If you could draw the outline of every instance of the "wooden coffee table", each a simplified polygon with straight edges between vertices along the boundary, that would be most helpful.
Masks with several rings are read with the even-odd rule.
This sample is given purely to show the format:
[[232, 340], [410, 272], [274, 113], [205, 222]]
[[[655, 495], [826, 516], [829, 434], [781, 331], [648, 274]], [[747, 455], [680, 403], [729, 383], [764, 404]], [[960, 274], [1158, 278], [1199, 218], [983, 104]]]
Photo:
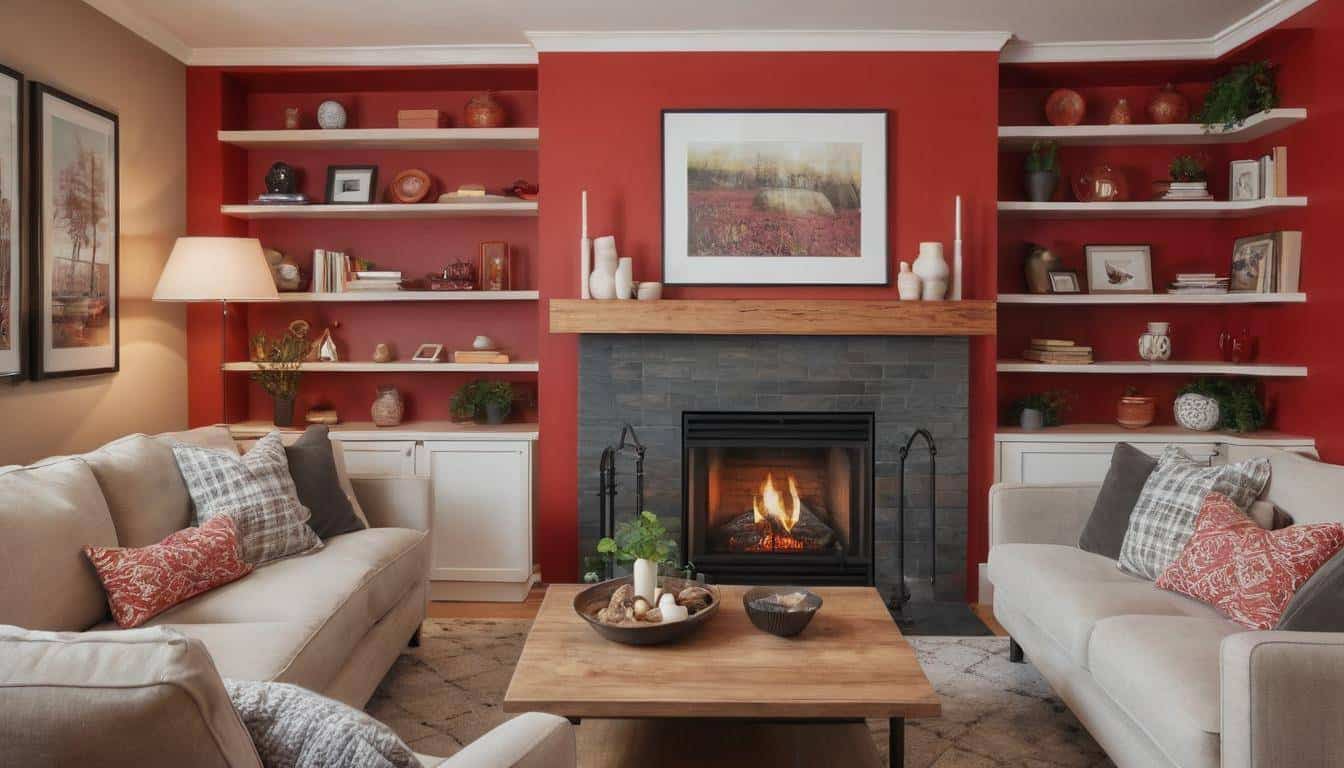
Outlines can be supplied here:
[[604, 640], [576, 615], [571, 604], [582, 585], [550, 586], [529, 634], [503, 702], [504, 712], [544, 711], [579, 721], [586, 718], [619, 719], [663, 719], [688, 718], [786, 723], [850, 723], [867, 718], [889, 718], [891, 766], [904, 765], [904, 719], [938, 717], [940, 701], [874, 587], [824, 587], [812, 589], [824, 599], [823, 607], [804, 632], [793, 638], [779, 638], [754, 628], [741, 605], [746, 586], [720, 586], [723, 604], [718, 614], [696, 634], [679, 644], [650, 647], [627, 646]]

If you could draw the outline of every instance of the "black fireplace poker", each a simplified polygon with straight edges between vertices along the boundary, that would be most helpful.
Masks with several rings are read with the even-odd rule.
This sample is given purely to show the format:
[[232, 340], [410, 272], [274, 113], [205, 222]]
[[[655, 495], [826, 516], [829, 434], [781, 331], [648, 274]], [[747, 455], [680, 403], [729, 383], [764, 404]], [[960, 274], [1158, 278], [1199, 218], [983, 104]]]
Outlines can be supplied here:
[[905, 611], [911, 599], [906, 572], [905, 544], [907, 539], [905, 527], [906, 485], [906, 463], [916, 438], [922, 437], [928, 448], [929, 456], [928, 490], [929, 498], [930, 551], [929, 576], [930, 588], [934, 586], [936, 578], [936, 445], [930, 431], [919, 427], [909, 438], [903, 447], [899, 448], [899, 472], [901, 484], [898, 505], [897, 527], [898, 531], [899, 576], [897, 588], [888, 602], [889, 608], [899, 623], [910, 623], [914, 619]]
[[[617, 487], [616, 476], [616, 459], [618, 455], [630, 455], [634, 457], [635, 467], [635, 515], [639, 515], [644, 507], [644, 464], [646, 449], [639, 440], [632, 426], [626, 422], [622, 427], [617, 445], [606, 447], [601, 456], [599, 470], [599, 487], [598, 494], [600, 502], [599, 529], [599, 539], [614, 536]], [[603, 564], [603, 579], [613, 578], [613, 563], [608, 557]]]

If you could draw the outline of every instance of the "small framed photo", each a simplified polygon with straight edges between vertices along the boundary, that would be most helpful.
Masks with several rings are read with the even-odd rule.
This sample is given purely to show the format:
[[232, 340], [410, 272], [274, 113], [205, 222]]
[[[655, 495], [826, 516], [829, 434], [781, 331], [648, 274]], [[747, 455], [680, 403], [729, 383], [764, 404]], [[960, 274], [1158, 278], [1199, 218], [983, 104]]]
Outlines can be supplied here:
[[1229, 201], [1240, 201], [1255, 200], [1261, 198], [1261, 169], [1259, 161], [1254, 160], [1231, 161], [1230, 168], [1230, 180]]
[[443, 345], [439, 344], [421, 344], [416, 350], [412, 358], [413, 361], [424, 362], [437, 362], [441, 360], [443, 351]]
[[327, 174], [326, 199], [327, 204], [369, 204], [375, 202], [377, 183], [377, 167], [369, 164], [364, 166], [329, 166]]
[[1072, 270], [1048, 271], [1051, 293], [1058, 294], [1076, 294], [1081, 292], [1079, 278], [1077, 272]]
[[1151, 247], [1147, 245], [1089, 245], [1085, 247], [1089, 293], [1151, 294], [1153, 290], [1151, 267]]
[[1272, 282], [1272, 269], [1275, 253], [1275, 238], [1272, 233], [1238, 238], [1234, 243], [1229, 288], [1229, 292], [1267, 292], [1271, 290]]

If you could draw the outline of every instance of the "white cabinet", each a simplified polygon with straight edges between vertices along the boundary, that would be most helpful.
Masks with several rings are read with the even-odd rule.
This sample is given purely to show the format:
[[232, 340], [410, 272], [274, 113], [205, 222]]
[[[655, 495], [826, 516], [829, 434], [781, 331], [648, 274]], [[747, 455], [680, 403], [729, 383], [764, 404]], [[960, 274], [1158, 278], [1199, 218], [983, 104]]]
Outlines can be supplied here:
[[385, 477], [410, 476], [416, 474], [415, 459], [416, 441], [379, 441], [345, 440], [339, 440], [342, 447], [347, 471], [351, 476], [370, 476]]

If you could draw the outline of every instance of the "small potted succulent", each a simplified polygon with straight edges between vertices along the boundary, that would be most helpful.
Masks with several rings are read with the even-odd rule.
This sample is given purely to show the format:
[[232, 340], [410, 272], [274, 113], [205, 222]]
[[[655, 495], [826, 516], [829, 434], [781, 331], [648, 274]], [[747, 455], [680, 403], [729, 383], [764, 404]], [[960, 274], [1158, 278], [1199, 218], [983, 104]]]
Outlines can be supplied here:
[[1027, 196], [1031, 202], [1047, 202], [1053, 197], [1059, 181], [1059, 172], [1057, 160], [1058, 144], [1053, 141], [1038, 141], [1033, 143], [1025, 163], [1025, 181]]
[[1069, 407], [1069, 398], [1066, 392], [1058, 391], [1049, 391], [1042, 393], [1029, 395], [1015, 402], [1012, 408], [1016, 419], [1022, 429], [1030, 431], [1061, 425], [1063, 416]]
[[1117, 421], [1119, 425], [1127, 429], [1139, 429], [1151, 425], [1156, 418], [1156, 399], [1151, 396], [1140, 395], [1136, 387], [1131, 386], [1126, 388], [1117, 405]]
[[1191, 154], [1182, 154], [1175, 157], [1169, 165], [1169, 180], [1165, 182], [1154, 182], [1154, 192], [1159, 198], [1164, 196], [1168, 199], [1207, 199], [1208, 194], [1207, 183], [1207, 173], [1202, 162]]
[[618, 523], [614, 537], [601, 538], [597, 545], [597, 552], [607, 557], [614, 557], [618, 562], [632, 562], [633, 586], [635, 594], [654, 604], [659, 565], [674, 562], [677, 545], [663, 524], [653, 512], [646, 510], [632, 521]]

